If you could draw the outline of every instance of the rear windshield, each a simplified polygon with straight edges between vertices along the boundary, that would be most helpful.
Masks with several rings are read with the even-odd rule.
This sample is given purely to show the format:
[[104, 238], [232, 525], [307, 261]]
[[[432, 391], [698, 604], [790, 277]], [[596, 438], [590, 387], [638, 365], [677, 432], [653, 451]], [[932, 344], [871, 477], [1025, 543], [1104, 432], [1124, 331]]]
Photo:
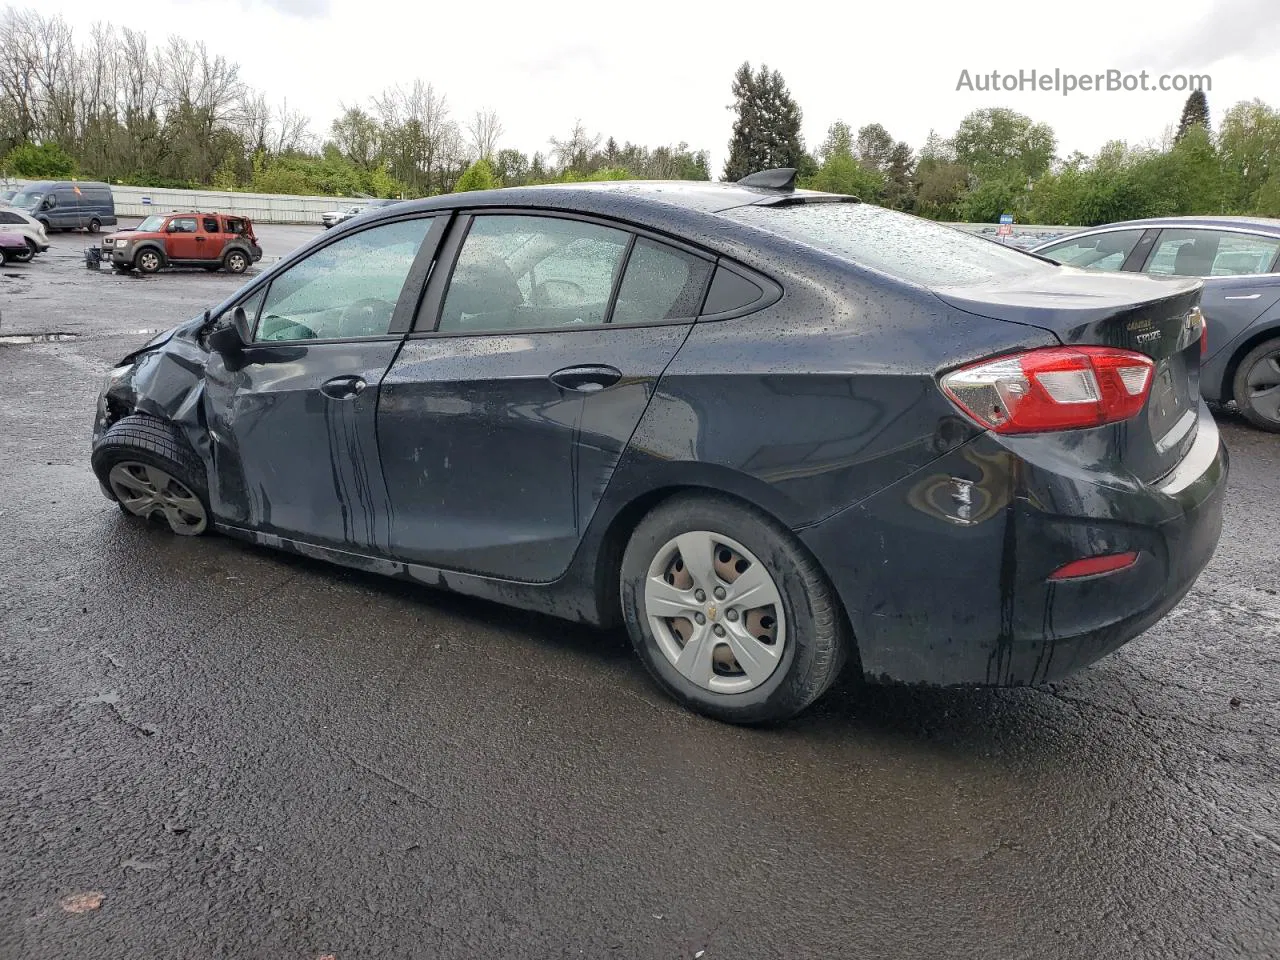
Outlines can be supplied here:
[[723, 215], [805, 244], [906, 281], [928, 287], [966, 285], [1013, 275], [1056, 271], [1057, 267], [1010, 247], [938, 223], [864, 203], [823, 202], [781, 206], [743, 206], [726, 211]]

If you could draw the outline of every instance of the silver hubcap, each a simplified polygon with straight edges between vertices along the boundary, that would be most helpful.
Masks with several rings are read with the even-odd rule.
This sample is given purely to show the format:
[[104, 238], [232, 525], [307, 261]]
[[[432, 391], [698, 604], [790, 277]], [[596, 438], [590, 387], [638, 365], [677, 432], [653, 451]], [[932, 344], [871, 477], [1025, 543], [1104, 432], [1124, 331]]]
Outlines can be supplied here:
[[158, 258], [152, 254], [143, 254], [140, 260], [141, 265], [143, 268], [148, 270], [153, 269], [158, 265]]
[[779, 589], [763, 564], [741, 544], [721, 534], [694, 530], [672, 539], [656, 553], [645, 579], [644, 600], [649, 626], [664, 655], [687, 680], [704, 689], [719, 693], [742, 693], [761, 685], [773, 674], [780, 662], [786, 640], [785, 622]]
[[1280, 353], [1274, 353], [1264, 357], [1254, 364], [1247, 377], [1248, 399], [1250, 405], [1258, 414], [1272, 420], [1280, 421]]
[[239, 255], [233, 255], [229, 260], [229, 264], [232, 270], [238, 272], [244, 268], [245, 264], [244, 258]]
[[207, 522], [205, 511], [200, 501], [186, 486], [162, 469], [150, 465], [127, 461], [116, 464], [108, 474], [108, 483], [119, 501], [129, 512], [140, 517], [150, 517], [158, 511], [164, 516], [173, 532], [180, 535], [198, 535], [205, 530]]

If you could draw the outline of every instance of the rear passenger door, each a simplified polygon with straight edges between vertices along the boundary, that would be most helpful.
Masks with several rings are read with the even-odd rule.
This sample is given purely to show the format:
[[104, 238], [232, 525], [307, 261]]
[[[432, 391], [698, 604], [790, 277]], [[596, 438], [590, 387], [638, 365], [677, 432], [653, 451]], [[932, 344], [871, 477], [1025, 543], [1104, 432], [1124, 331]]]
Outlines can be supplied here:
[[216, 215], [206, 215], [201, 217], [201, 233], [196, 236], [200, 247], [198, 255], [203, 259], [215, 261], [220, 260], [227, 238], [223, 231], [220, 217]]
[[459, 219], [408, 340], [383, 381], [378, 417], [384, 474], [392, 507], [391, 552], [405, 560], [515, 580], [550, 582], [565, 572], [661, 375], [686, 338], [705, 296], [713, 264], [695, 252], [609, 224], [550, 214], [487, 212]]

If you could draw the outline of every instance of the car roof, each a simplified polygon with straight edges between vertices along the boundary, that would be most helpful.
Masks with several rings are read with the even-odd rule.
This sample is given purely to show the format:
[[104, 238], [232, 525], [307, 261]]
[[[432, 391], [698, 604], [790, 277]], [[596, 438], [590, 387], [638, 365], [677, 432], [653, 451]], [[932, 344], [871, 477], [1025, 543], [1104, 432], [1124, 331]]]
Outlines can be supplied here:
[[553, 207], [616, 215], [622, 218], [650, 216], [664, 207], [711, 214], [751, 204], [790, 198], [802, 200], [815, 197], [834, 197], [838, 195], [806, 190], [786, 191], [707, 181], [617, 181], [553, 184], [448, 194], [421, 200], [407, 200], [394, 205], [397, 216], [409, 211], [488, 206]]
[[1161, 227], [1166, 228], [1197, 228], [1242, 230], [1280, 237], [1280, 219], [1274, 218], [1223, 215], [1219, 216], [1183, 216], [1150, 218], [1122, 221], [1076, 230], [1047, 242], [1056, 242], [1086, 233], [1092, 233], [1108, 230]]

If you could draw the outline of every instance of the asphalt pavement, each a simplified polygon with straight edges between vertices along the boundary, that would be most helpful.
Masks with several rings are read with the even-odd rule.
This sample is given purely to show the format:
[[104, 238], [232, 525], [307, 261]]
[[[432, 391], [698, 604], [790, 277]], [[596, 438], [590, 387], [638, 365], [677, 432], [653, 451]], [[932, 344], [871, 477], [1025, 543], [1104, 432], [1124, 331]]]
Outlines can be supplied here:
[[[1273, 958], [1280, 954], [1280, 442], [1224, 412], [1219, 419], [1233, 458], [1225, 530], [1217, 557], [1182, 605], [1145, 635], [1072, 679], [1047, 689], [954, 691], [865, 687], [847, 680], [796, 723], [769, 732], [732, 728], [687, 713], [656, 692], [619, 633], [598, 632], [219, 538], [182, 539], [128, 520], [100, 494], [87, 462], [94, 401], [105, 370], [155, 332], [225, 298], [244, 278], [187, 270], [138, 279], [84, 269], [82, 236], [56, 235], [50, 254], [0, 270], [0, 335], [75, 334], [75, 339], [0, 344], [0, 960], [60, 958], [675, 958]], [[258, 227], [271, 256], [307, 239], [313, 228]]]

